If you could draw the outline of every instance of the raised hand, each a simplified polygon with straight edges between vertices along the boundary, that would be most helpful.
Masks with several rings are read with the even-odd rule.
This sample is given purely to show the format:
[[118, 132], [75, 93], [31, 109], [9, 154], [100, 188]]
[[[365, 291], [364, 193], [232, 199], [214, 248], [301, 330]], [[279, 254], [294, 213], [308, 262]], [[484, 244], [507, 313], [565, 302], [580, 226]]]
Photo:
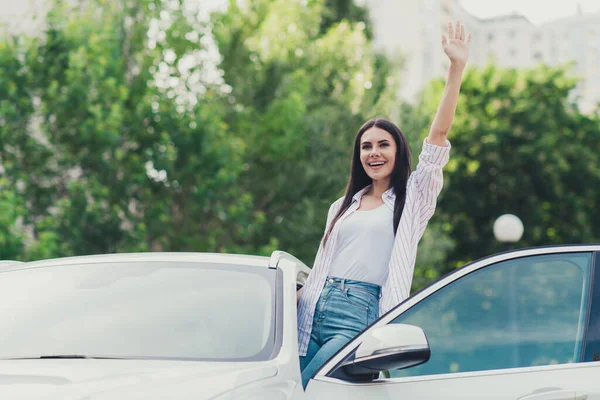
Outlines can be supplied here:
[[454, 28], [452, 23], [448, 23], [448, 38], [443, 33], [442, 38], [442, 43], [444, 51], [449, 58], [452, 64], [456, 66], [465, 67], [469, 57], [469, 47], [471, 40], [471, 34], [465, 37], [465, 28], [458, 20], [456, 23], [456, 27]]

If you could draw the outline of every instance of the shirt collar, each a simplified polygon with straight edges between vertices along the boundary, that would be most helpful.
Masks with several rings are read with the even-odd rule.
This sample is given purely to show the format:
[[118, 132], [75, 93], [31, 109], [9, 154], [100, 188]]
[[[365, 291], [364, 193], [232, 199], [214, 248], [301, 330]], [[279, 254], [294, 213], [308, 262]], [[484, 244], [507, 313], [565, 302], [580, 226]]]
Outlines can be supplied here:
[[[392, 202], [392, 204], [395, 200], [395, 195], [394, 188], [392, 187], [387, 190], [387, 191], [383, 193], [382, 197], [384, 201], [388, 200]], [[368, 189], [370, 189], [371, 185], [368, 185], [353, 196], [353, 201], [360, 202], [360, 200], [364, 194]]]

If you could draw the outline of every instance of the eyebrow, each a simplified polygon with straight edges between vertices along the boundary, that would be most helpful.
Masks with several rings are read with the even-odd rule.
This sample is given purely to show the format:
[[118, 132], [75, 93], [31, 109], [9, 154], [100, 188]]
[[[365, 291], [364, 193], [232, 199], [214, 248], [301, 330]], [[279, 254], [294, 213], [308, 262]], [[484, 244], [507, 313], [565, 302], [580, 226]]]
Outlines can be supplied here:
[[[387, 139], [382, 139], [384, 140], [379, 140], [378, 143], [380, 143], [380, 144], [385, 142], [389, 142], [389, 140]], [[365, 141], [360, 144], [371, 144], [371, 142], [369, 141]]]

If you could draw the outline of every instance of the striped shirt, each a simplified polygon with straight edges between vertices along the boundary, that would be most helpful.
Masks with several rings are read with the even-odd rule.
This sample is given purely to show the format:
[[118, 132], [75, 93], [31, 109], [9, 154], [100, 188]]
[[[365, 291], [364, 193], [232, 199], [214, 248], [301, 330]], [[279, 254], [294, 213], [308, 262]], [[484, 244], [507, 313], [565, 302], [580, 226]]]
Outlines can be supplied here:
[[[405, 206], [397, 230], [388, 267], [388, 278], [383, 286], [379, 312], [382, 315], [397, 305], [409, 296], [413, 276], [418, 244], [425, 230], [429, 220], [434, 214], [437, 198], [443, 186], [442, 168], [448, 163], [451, 145], [448, 141], [444, 147], [429, 144], [425, 139], [417, 167], [408, 179]], [[337, 221], [325, 246], [322, 241], [317, 253], [314, 265], [302, 292], [298, 307], [298, 335], [300, 356], [305, 356], [310, 339], [315, 309], [326, 279], [329, 273], [341, 223], [347, 217], [359, 208], [362, 196], [368, 188], [365, 188], [354, 195], [350, 207]], [[327, 219], [326, 230], [342, 205], [343, 198], [340, 198], [330, 206]], [[383, 202], [393, 210], [396, 197], [392, 188], [382, 195]]]

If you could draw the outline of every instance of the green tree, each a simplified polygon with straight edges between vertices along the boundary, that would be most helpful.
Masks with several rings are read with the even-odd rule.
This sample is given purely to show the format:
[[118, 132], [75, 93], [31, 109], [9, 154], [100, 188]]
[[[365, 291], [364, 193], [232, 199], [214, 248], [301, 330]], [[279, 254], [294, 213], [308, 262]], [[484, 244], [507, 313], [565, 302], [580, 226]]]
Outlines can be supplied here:
[[343, 20], [353, 23], [355, 22], [364, 25], [365, 34], [369, 40], [373, 38], [372, 22], [370, 21], [368, 7], [359, 5], [353, 0], [325, 0], [324, 5], [324, 9], [322, 13], [321, 28], [321, 32], [325, 32], [334, 25]]
[[[25, 244], [25, 233], [22, 228], [29, 215], [25, 192], [28, 181], [36, 181], [43, 178], [45, 174], [43, 169], [48, 153], [40, 143], [33, 138], [27, 135], [32, 123], [34, 109], [33, 100], [28, 92], [28, 76], [26, 67], [22, 61], [22, 55], [19, 50], [19, 41], [12, 39], [0, 42], [0, 62], [3, 66], [0, 70], [0, 253], [0, 259], [14, 259], [22, 257]], [[33, 195], [43, 197], [45, 189], [41, 189], [32, 193]]]
[[0, 179], [0, 260], [5, 259], [16, 259], [20, 257], [24, 247], [25, 234], [19, 225], [19, 218], [23, 208], [14, 192], [7, 187], [5, 179]]
[[[224, 12], [213, 15], [208, 22], [196, 16], [201, 10], [184, 1], [127, 0], [123, 2], [93, 0], [73, 6], [57, 0], [52, 2], [44, 31], [37, 37], [2, 40], [1, 45], [0, 106], [0, 163], [6, 190], [6, 201], [21, 219], [9, 218], [1, 223], [20, 228], [11, 230], [10, 240], [23, 247], [14, 247], [10, 254], [21, 253], [21, 259], [109, 252], [159, 250], [223, 251], [267, 254], [277, 246], [295, 253], [309, 263], [317, 249], [329, 203], [342, 193], [354, 132], [366, 118], [391, 109], [394, 88], [389, 76], [391, 68], [385, 57], [371, 53], [366, 24], [357, 8], [323, 1], [249, 1], [247, 7], [232, 1]], [[210, 59], [212, 32], [216, 40], [219, 59]], [[26, 242], [21, 231], [33, 232]]]
[[323, 230], [329, 204], [343, 193], [349, 167], [354, 135], [363, 122], [378, 114], [389, 114], [393, 107], [396, 87], [391, 76], [393, 67], [385, 57], [373, 53], [363, 24], [359, 21], [325, 22], [329, 3], [318, 1], [305, 2], [298, 0], [254, 0], [243, 6], [231, 0], [227, 11], [212, 16], [212, 28], [222, 59], [223, 78], [231, 87], [231, 109], [225, 122], [247, 143], [247, 160], [241, 185], [255, 200], [254, 211], [265, 216], [265, 225], [250, 239], [256, 248], [270, 237], [275, 245], [293, 253], [310, 265], [316, 253]]
[[249, 211], [252, 200], [234, 184], [242, 169], [245, 147], [243, 141], [229, 133], [224, 117], [227, 107], [219, 82], [203, 82], [198, 80], [207, 64], [197, 55], [202, 49], [202, 26], [181, 3], [154, 1], [111, 2], [100, 0], [72, 8], [56, 1], [47, 16], [47, 27], [41, 36], [16, 43], [7, 40], [0, 48], [3, 65], [9, 65], [0, 84], [9, 89], [2, 103], [2, 164], [11, 188], [23, 187], [19, 193], [27, 202], [24, 224], [33, 228], [30, 258], [36, 255], [50, 256], [143, 250], [236, 250], [234, 239], [252, 229], [255, 218]]
[[[597, 221], [598, 213], [596, 203], [600, 171], [597, 149], [600, 145], [600, 121], [597, 114], [582, 114], [571, 100], [576, 83], [568, 67], [557, 68], [541, 67], [529, 70], [502, 69], [489, 65], [482, 69], [473, 68], [468, 72], [462, 86], [457, 115], [451, 132], [452, 150], [451, 160], [445, 170], [446, 184], [439, 201], [436, 217], [441, 223], [442, 232], [456, 242], [440, 272], [446, 272], [469, 261], [503, 250], [502, 245], [495, 241], [492, 230], [495, 219], [503, 213], [517, 214], [524, 223], [525, 231], [519, 247], [543, 245], [596, 242], [600, 236], [600, 228], [591, 221]], [[416, 114], [431, 115], [443, 88], [443, 82], [438, 81], [428, 87]]]

